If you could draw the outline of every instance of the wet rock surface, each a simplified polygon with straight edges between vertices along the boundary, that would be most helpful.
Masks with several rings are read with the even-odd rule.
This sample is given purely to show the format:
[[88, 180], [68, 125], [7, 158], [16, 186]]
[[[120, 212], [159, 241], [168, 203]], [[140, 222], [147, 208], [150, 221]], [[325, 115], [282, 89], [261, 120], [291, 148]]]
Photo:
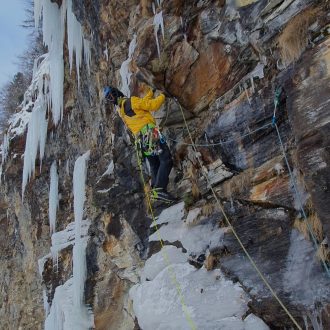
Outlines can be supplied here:
[[[226, 278], [242, 286], [249, 301], [249, 311], [260, 317], [270, 328], [281, 329], [292, 327], [292, 323], [252, 268], [219, 209], [202, 174], [207, 170], [209, 179], [242, 242], [272, 286], [301, 326], [315, 327], [322, 317], [324, 330], [329, 323], [329, 282], [312, 242], [302, 227], [297, 228], [297, 220], [302, 221], [299, 199], [294, 191], [281, 146], [282, 141], [308, 219], [317, 217], [318, 244], [330, 236], [329, 203], [330, 176], [329, 165], [329, 31], [329, 2], [308, 0], [288, 1], [245, 0], [235, 1], [164, 1], [160, 7], [149, 1], [126, 1], [91, 0], [83, 2], [73, 1], [73, 10], [82, 25], [85, 36], [90, 36], [92, 53], [91, 75], [82, 67], [80, 89], [66, 64], [64, 111], [63, 121], [56, 127], [49, 124], [45, 156], [42, 162], [37, 161], [35, 174], [27, 185], [24, 201], [21, 196], [22, 174], [25, 133], [11, 140], [8, 160], [4, 163], [0, 189], [0, 327], [6, 329], [42, 329], [44, 324], [43, 289], [48, 303], [52, 303], [55, 289], [72, 275], [72, 245], [61, 251], [57, 270], [49, 253], [51, 245], [48, 215], [50, 168], [53, 161], [57, 160], [60, 196], [56, 231], [61, 231], [74, 221], [72, 179], [75, 160], [88, 150], [92, 151], [87, 170], [85, 218], [90, 220], [86, 253], [87, 275], [85, 286], [85, 301], [93, 310], [96, 329], [140, 329], [129, 294], [130, 287], [140, 283], [144, 264], [165, 247], [175, 246], [182, 252], [186, 268], [192, 264], [198, 272], [221, 270]], [[133, 141], [114, 109], [102, 101], [102, 87], [107, 84], [121, 86], [120, 66], [128, 56], [128, 46], [135, 33], [138, 38], [130, 66], [132, 74], [130, 89], [136, 95], [144, 95], [148, 85], [166, 93], [168, 97], [165, 107], [156, 115], [164, 130], [175, 162], [170, 178], [169, 191], [185, 204], [177, 217], [162, 218], [160, 208], [156, 213], [159, 230], [164, 236], [162, 244], [158, 241], [150, 212], [147, 208]], [[155, 38], [153, 4], [157, 13], [163, 10], [164, 36], [158, 31], [159, 55]], [[197, 144], [198, 156], [194, 151], [181, 114], [180, 105], [187, 119], [193, 139]], [[280, 86], [282, 91], [277, 100], [276, 121], [281, 139], [281, 143], [273, 122], [275, 93]], [[303, 39], [300, 48], [284, 42], [293, 34]], [[46, 256], [42, 269], [38, 272], [38, 260]], [[290, 52], [284, 56], [280, 48], [283, 44]], [[295, 31], [305, 31], [302, 36]]]

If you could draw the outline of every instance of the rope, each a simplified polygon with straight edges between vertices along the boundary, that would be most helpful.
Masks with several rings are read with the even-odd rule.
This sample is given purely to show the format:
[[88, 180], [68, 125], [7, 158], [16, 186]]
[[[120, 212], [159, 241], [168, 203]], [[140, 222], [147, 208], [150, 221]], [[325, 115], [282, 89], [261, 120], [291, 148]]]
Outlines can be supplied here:
[[168, 254], [164, 249], [164, 244], [162, 238], [160, 234], [154, 213], [151, 202], [150, 197], [146, 191], [146, 185], [143, 173], [141, 158], [139, 154], [138, 148], [135, 142], [135, 146], [138, 164], [141, 177], [147, 202], [153, 222], [154, 226], [155, 226], [158, 237], [161, 247], [162, 254], [164, 259], [168, 266], [169, 274], [173, 284], [175, 285], [180, 301], [184, 313], [187, 321], [189, 325], [192, 330], [198, 330], [194, 322], [191, 317], [184, 301], [184, 299], [180, 285], [176, 278], [176, 276], [171, 264]]
[[[208, 177], [208, 173], [203, 171], [203, 165], [198, 157], [196, 156], [196, 160], [197, 159], [202, 170], [203, 175], [205, 178], [223, 215], [229, 227], [232, 231], [239, 244], [243, 250], [252, 265], [262, 280], [268, 288], [274, 297], [298, 329], [302, 330], [302, 329], [291, 313], [289, 311], [275, 292], [262, 273], [244, 246], [236, 231], [232, 225], [215, 191], [212, 186]], [[178, 104], [186, 127], [190, 138], [193, 149], [196, 154], [197, 155], [197, 151], [196, 146], [193, 141], [193, 139], [189, 128], [182, 108], [182, 107], [175, 97], [174, 99]]]
[[[316, 249], [316, 251], [319, 247], [318, 243], [312, 228], [309, 222], [306, 214], [304, 210], [302, 200], [296, 185], [294, 177], [290, 166], [288, 160], [285, 150], [284, 145], [282, 141], [278, 127], [276, 123], [276, 119], [275, 122], [273, 119], [274, 123], [273, 127], [274, 126], [276, 130], [278, 137], [282, 153], [284, 157], [285, 161], [289, 174], [294, 190], [295, 193], [297, 197], [299, 205], [299, 207], [306, 223]], [[324, 260], [322, 260], [323, 265], [326, 271], [328, 276], [330, 277], [330, 272], [329, 268]]]
[[[177, 140], [167, 137], [168, 140], [179, 143], [183, 145], [193, 146], [193, 145], [197, 147], [210, 147], [214, 146], [223, 145], [227, 143], [234, 142], [236, 141], [236, 138], [232, 138], [232, 139], [226, 141], [222, 141], [214, 143], [204, 144], [196, 144], [184, 143], [180, 142]], [[272, 123], [268, 123], [250, 132], [243, 135], [240, 135], [241, 138], [244, 138], [253, 134], [270, 126], [272, 126]]]

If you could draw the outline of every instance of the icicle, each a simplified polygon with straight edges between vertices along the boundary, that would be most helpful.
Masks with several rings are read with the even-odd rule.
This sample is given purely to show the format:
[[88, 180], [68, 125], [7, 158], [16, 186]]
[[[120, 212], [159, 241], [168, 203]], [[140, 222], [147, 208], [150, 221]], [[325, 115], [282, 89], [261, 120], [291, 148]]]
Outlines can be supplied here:
[[164, 39], [165, 34], [164, 29], [164, 25], [162, 11], [158, 12], [160, 13], [155, 14], [153, 23], [154, 27], [154, 32], [156, 40], [158, 54], [160, 58], [160, 47], [159, 43], [158, 34], [159, 28], [161, 28], [161, 30], [163, 38]]
[[75, 57], [76, 71], [78, 82], [78, 87], [80, 84], [80, 71], [82, 55], [83, 45], [83, 34], [81, 25], [76, 18], [76, 17], [72, 11], [72, 0], [67, 0], [67, 32], [68, 42], [69, 58], [70, 74], [72, 70], [73, 56], [73, 52], [75, 52]]
[[35, 161], [37, 157], [38, 146], [39, 148], [40, 162], [44, 154], [44, 150], [46, 139], [48, 122], [45, 117], [46, 112], [43, 97], [39, 95], [37, 101], [36, 99], [35, 106], [31, 118], [29, 122], [24, 155], [23, 175], [22, 190], [22, 200], [23, 198], [26, 185], [29, 179], [35, 172]]
[[132, 73], [130, 71], [130, 67], [129, 67], [132, 60], [133, 54], [137, 44], [137, 38], [136, 34], [135, 34], [129, 46], [129, 52], [128, 57], [122, 64], [120, 69], [120, 73], [122, 82], [121, 90], [123, 94], [129, 97], [130, 97], [130, 85], [131, 77]]
[[106, 48], [103, 53], [105, 57], [107, 62], [109, 61], [108, 47], [106, 44]]
[[40, 16], [42, 10], [43, 25], [42, 23], [43, 31], [43, 39], [49, 50], [50, 72], [51, 80], [49, 84], [50, 90], [50, 98], [52, 106], [51, 108], [55, 125], [62, 119], [63, 113], [63, 94], [64, 72], [63, 50], [64, 36], [64, 31], [65, 5], [59, 8], [57, 4], [49, 1], [50, 0], [42, 0], [41, 5], [39, 0], [35, 12], [35, 20], [37, 21]]
[[82, 305], [83, 301], [85, 278], [86, 280], [86, 265], [85, 246], [81, 239], [81, 227], [83, 216], [83, 210], [85, 199], [86, 162], [87, 162], [89, 158], [90, 152], [88, 151], [83, 155], [76, 160], [74, 168], [73, 179], [74, 204], [75, 226], [75, 244], [73, 250], [73, 257], [74, 299], [74, 305], [78, 308]]
[[8, 156], [9, 144], [9, 138], [8, 134], [4, 134], [3, 138], [3, 142], [1, 146], [2, 160], [2, 164], [4, 164]]
[[246, 87], [245, 83], [243, 84], [244, 90], [246, 95], [250, 106], [251, 106], [251, 101], [247, 90]]
[[256, 92], [255, 91], [255, 87], [253, 77], [250, 77], [250, 80], [252, 89], [252, 93]]
[[56, 229], [56, 218], [58, 206], [58, 178], [56, 161], [54, 161], [51, 167], [50, 174], [50, 181], [49, 202], [49, 217], [50, 233], [52, 234]]
[[80, 84], [80, 70], [82, 59], [82, 53], [84, 50], [84, 58], [89, 73], [90, 67], [90, 42], [84, 39], [81, 25], [72, 11], [72, 0], [67, 0], [62, 2], [60, 9], [57, 4], [47, 0], [35, 0], [35, 24], [38, 26], [42, 16], [43, 39], [49, 50], [50, 66], [50, 81], [49, 85], [50, 91], [50, 98], [49, 103], [50, 104], [54, 122], [56, 126], [59, 121], [63, 119], [63, 94], [64, 72], [63, 47], [64, 42], [65, 16], [67, 19], [67, 31], [69, 55], [70, 73], [72, 69], [73, 53], [75, 53], [75, 59], [78, 87]]
[[50, 308], [48, 301], [47, 293], [45, 289], [43, 289], [43, 304], [46, 317], [47, 316], [49, 312], [49, 306]]

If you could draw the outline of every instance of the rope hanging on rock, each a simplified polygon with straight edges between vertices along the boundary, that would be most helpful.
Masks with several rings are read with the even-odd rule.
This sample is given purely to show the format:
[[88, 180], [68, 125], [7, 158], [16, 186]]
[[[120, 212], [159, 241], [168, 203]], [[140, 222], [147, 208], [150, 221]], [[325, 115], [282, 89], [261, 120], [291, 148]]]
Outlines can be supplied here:
[[187, 130], [190, 138], [192, 147], [196, 155], [196, 159], [197, 159], [202, 170], [202, 173], [206, 180], [221, 211], [229, 227], [232, 231], [236, 239], [255, 270], [259, 276], [268, 288], [274, 297], [278, 302], [282, 308], [292, 321], [298, 329], [302, 330], [302, 329], [296, 320], [284, 304], [271, 286], [268, 282], [265, 277], [260, 270], [253, 259], [244, 246], [241, 240], [224, 210], [224, 208], [218, 197], [209, 180], [207, 171], [205, 170], [197, 154], [198, 153], [195, 145], [188, 125], [182, 108], [180, 104], [176, 98], [174, 99], [178, 104]]

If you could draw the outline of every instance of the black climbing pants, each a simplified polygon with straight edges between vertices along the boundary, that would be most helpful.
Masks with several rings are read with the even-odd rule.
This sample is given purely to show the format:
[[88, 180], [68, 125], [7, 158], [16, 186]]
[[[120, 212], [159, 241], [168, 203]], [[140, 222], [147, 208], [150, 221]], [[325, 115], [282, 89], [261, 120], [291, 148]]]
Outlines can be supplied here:
[[159, 144], [162, 151], [159, 155], [155, 155], [145, 156], [148, 160], [150, 165], [151, 175], [151, 186], [154, 188], [162, 188], [166, 192], [169, 179], [169, 175], [171, 171], [173, 164], [171, 153], [166, 143], [165, 142]]

